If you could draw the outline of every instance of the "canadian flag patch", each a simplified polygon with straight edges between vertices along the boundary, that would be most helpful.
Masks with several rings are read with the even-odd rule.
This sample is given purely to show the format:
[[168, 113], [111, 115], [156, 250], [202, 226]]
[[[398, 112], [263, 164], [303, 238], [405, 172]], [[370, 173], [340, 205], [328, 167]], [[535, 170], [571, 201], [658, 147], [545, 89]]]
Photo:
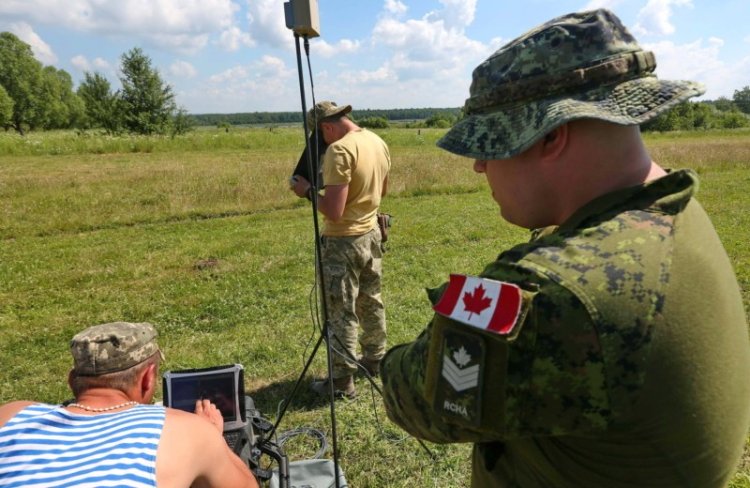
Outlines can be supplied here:
[[522, 297], [521, 290], [517, 285], [484, 278], [461, 275], [451, 274], [449, 284], [440, 300], [433, 308], [436, 313], [471, 326], [501, 335], [507, 335], [512, 332], [518, 320], [521, 311]]

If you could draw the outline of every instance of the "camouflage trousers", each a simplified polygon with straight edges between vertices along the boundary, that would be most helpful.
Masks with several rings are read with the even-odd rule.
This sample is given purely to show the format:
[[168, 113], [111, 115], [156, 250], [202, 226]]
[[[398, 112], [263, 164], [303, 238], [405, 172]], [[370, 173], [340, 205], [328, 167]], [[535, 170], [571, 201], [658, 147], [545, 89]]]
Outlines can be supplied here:
[[333, 353], [333, 378], [339, 378], [356, 373], [358, 367], [348, 358], [356, 358], [356, 345], [358, 341], [362, 351], [362, 357], [372, 360], [379, 360], [385, 355], [386, 339], [386, 327], [385, 312], [381, 294], [382, 264], [381, 235], [376, 228], [360, 236], [342, 237], [324, 236], [322, 248], [323, 274], [327, 312], [332, 335], [331, 346], [344, 354]]

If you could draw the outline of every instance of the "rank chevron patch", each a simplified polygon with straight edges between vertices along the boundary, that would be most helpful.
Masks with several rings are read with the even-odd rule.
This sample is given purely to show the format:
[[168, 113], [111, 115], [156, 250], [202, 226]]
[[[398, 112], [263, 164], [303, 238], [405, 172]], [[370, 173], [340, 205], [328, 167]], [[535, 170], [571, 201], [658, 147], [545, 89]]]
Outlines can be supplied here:
[[458, 366], [451, 360], [449, 356], [445, 356], [443, 362], [442, 375], [454, 389], [457, 393], [468, 389], [477, 386], [479, 375], [479, 364], [473, 364], [475, 365], [463, 369]]
[[482, 398], [484, 371], [486, 364], [486, 341], [491, 339], [468, 328], [446, 321], [439, 321], [438, 326], [443, 325], [436, 333], [442, 336], [441, 352], [435, 355], [436, 361], [432, 361], [429, 370], [429, 380], [434, 386], [432, 401], [433, 408], [443, 416], [460, 425], [480, 426], [482, 418]]

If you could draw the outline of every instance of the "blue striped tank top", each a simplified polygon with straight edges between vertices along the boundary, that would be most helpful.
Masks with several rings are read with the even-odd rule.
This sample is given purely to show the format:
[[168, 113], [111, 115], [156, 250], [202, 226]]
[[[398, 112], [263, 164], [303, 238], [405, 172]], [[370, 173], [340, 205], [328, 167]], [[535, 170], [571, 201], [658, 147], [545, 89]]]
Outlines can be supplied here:
[[165, 411], [162, 406], [138, 405], [122, 412], [86, 416], [74, 414], [59, 406], [36, 404], [23, 409], [0, 429], [0, 488], [28, 487], [61, 488], [65, 487], [88, 488], [115, 487], [142, 488], [156, 486], [156, 452], [164, 423]]

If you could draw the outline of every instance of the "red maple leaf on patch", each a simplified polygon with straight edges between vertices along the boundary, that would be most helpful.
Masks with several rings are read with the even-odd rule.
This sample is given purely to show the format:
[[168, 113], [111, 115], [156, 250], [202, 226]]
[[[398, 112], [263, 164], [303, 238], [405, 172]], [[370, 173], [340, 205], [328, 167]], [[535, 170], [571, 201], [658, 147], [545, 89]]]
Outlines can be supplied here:
[[473, 313], [481, 314], [481, 312], [491, 306], [493, 298], [485, 297], [485, 290], [481, 284], [479, 284], [472, 293], [465, 292], [463, 296], [464, 307], [467, 312], [469, 312], [469, 318], [470, 320]]

